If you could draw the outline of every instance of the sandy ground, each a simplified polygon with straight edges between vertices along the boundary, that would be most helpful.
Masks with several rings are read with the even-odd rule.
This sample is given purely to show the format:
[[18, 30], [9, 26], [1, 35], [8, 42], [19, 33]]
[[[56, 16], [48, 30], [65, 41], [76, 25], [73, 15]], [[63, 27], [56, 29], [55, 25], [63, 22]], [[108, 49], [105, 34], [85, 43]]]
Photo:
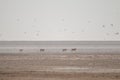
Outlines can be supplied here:
[[0, 80], [120, 80], [120, 54], [76, 54], [70, 53], [72, 54], [0, 54]]

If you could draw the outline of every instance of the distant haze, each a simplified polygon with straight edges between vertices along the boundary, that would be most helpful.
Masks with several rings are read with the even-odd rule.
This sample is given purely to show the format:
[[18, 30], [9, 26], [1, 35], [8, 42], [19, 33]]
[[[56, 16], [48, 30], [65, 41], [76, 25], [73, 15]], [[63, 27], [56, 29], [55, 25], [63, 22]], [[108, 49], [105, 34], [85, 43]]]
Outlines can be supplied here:
[[41, 40], [39, 41], [48, 40], [97, 40], [111, 40], [119, 41], [120, 39], [120, 0], [0, 0], [0, 39], [1, 41], [8, 40], [31, 40], [29, 41], [36, 40]]
[[105, 54], [104, 53], [112, 54], [110, 53], [115, 54], [119, 54], [120, 52], [120, 41], [0, 41], [0, 54], [3, 53], [1, 54], [6, 53], [49, 53], [47, 54], [52, 53], [82, 53], [80, 54], [85, 53], [85, 54], [88, 53], [93, 53], [91, 54], [95, 53], [96, 54], [101, 53]]

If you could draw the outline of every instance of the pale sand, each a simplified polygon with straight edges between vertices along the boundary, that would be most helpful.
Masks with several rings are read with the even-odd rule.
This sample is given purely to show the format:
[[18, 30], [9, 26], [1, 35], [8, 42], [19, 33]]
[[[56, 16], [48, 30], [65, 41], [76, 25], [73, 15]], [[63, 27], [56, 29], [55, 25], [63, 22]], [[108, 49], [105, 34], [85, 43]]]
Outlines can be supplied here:
[[0, 54], [0, 80], [120, 80], [120, 54], [74, 54], [76, 53], [72, 54], [73, 53], [69, 54]]

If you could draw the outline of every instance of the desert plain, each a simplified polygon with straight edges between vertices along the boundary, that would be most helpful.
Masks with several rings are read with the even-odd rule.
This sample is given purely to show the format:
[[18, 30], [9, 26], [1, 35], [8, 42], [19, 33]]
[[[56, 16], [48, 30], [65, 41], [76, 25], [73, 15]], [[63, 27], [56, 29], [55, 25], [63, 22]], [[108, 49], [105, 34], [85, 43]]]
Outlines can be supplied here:
[[44, 53], [37, 53], [15, 54], [2, 54], [1, 52], [0, 57], [0, 80], [120, 80], [120, 54], [96, 54], [90, 54], [72, 53], [59, 53], [61, 54], [53, 53], [55, 54], [49, 53], [51, 54], [47, 53], [43, 54]]

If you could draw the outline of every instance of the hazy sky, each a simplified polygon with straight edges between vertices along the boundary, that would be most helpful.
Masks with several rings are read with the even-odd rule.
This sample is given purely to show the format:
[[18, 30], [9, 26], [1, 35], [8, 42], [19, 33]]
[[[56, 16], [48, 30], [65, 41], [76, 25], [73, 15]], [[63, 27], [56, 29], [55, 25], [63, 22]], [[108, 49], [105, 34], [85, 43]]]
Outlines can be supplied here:
[[120, 0], [0, 0], [0, 40], [120, 40]]

